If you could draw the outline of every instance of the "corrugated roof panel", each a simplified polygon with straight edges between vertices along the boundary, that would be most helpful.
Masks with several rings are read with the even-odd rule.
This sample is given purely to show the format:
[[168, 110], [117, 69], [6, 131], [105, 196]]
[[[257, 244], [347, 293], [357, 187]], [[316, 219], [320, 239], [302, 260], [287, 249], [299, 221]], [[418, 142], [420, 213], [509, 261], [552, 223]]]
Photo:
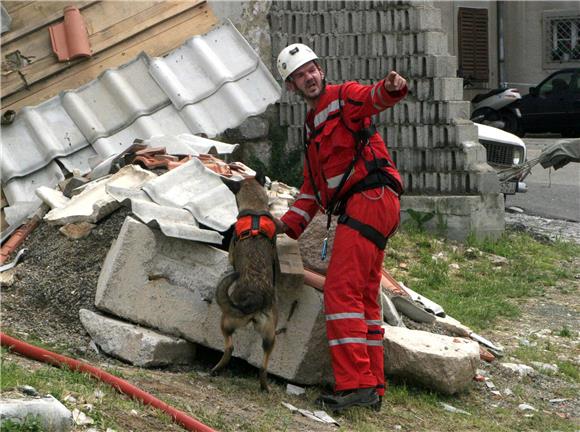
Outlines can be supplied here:
[[[54, 160], [59, 158], [70, 171], [74, 167], [88, 169], [88, 163], [81, 158], [97, 154], [103, 158], [126, 149], [136, 138], [145, 139], [155, 136], [204, 133], [211, 137], [240, 124], [248, 117], [262, 113], [271, 104], [279, 99], [281, 89], [259, 58], [231, 23], [227, 23], [202, 36], [196, 36], [166, 57], [151, 59], [144, 53], [124, 66], [104, 72], [99, 78], [76, 90], [66, 92], [36, 107], [22, 109], [13, 124], [2, 128], [2, 181], [5, 186], [9, 203], [36, 200], [33, 190], [40, 185], [54, 186], [63, 174], [57, 175]], [[90, 146], [93, 150], [79, 151]]]

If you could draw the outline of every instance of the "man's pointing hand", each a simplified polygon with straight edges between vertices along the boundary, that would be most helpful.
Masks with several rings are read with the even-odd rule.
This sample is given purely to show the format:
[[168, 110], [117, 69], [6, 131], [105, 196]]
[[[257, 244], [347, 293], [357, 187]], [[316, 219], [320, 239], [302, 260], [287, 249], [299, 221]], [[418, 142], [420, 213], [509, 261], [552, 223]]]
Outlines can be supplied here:
[[395, 71], [391, 71], [385, 79], [384, 84], [385, 89], [390, 92], [398, 91], [403, 89], [407, 85], [407, 81]]

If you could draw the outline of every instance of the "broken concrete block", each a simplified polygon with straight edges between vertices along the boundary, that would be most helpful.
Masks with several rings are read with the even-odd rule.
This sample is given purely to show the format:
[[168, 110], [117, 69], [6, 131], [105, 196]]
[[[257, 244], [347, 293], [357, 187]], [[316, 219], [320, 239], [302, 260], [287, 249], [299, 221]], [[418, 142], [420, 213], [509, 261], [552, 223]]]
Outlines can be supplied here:
[[64, 207], [68, 205], [69, 199], [62, 192], [55, 189], [44, 186], [41, 186], [35, 190], [35, 194], [46, 204], [52, 209], [56, 208], [60, 208]]
[[445, 329], [458, 336], [465, 337], [469, 337], [470, 333], [472, 333], [471, 329], [466, 326], [462, 324], [457, 320], [448, 315], [444, 317], [436, 316], [436, 323]]
[[140, 367], [152, 367], [165, 366], [173, 364], [189, 364], [195, 358], [195, 345], [185, 340], [169, 336], [129, 323], [110, 318], [85, 309], [80, 309], [79, 314], [81, 322], [95, 343], [106, 353]]
[[86, 185], [90, 180], [84, 177], [76, 176], [68, 179], [64, 181], [59, 183], [59, 185], [62, 191], [64, 196], [69, 198], [82, 192], [82, 189], [77, 189], [82, 186]]
[[304, 283], [304, 269], [298, 243], [284, 234], [277, 236], [276, 245], [280, 269], [280, 279], [279, 283], [290, 287], [293, 286], [302, 286]]
[[84, 238], [88, 236], [96, 225], [86, 222], [81, 222], [74, 224], [67, 224], [61, 227], [59, 230], [62, 234], [71, 239], [75, 240]]
[[321, 255], [323, 240], [327, 236], [326, 221], [326, 217], [322, 215], [315, 216], [299, 239], [300, 250], [304, 263], [304, 267], [313, 270], [318, 273], [325, 275], [330, 261], [335, 234], [336, 224], [333, 223], [328, 234], [328, 253], [325, 260], [321, 260]]
[[41, 398], [35, 397], [25, 397], [12, 399], [0, 398], [0, 428], [5, 421], [10, 420], [14, 423], [23, 423], [27, 417], [35, 417], [39, 422], [43, 431], [52, 432], [61, 432], [70, 431], [73, 425], [72, 414], [62, 403], [50, 395]]
[[[204, 244], [168, 237], [131, 218], [127, 218], [107, 256], [98, 282], [95, 304], [100, 309], [123, 318], [214, 349], [223, 350], [224, 343], [220, 328], [221, 310], [214, 300], [215, 288], [221, 276], [229, 267], [227, 253], [223, 251]], [[323, 310], [322, 293], [306, 285], [290, 286], [283, 284], [277, 288], [279, 318], [276, 345], [270, 359], [269, 372], [298, 384], [315, 384], [331, 381], [330, 362], [325, 335], [326, 331]], [[234, 356], [241, 358], [258, 367], [263, 363], [262, 340], [251, 326], [237, 331], [234, 336]]]
[[43, 219], [50, 224], [57, 225], [64, 225], [68, 223], [85, 222], [95, 223], [102, 218], [118, 208], [120, 204], [111, 196], [106, 191], [106, 185], [129, 188], [134, 187], [138, 187], [149, 180], [156, 177], [156, 174], [134, 165], [129, 165], [124, 167], [111, 177], [98, 181], [94, 186], [90, 185], [82, 193], [71, 198], [65, 207], [52, 209]]
[[453, 394], [465, 390], [470, 386], [479, 363], [479, 345], [475, 342], [460, 338], [456, 338], [398, 327], [385, 326], [384, 346], [385, 356], [385, 373], [406, 377], [423, 385], [446, 394]]

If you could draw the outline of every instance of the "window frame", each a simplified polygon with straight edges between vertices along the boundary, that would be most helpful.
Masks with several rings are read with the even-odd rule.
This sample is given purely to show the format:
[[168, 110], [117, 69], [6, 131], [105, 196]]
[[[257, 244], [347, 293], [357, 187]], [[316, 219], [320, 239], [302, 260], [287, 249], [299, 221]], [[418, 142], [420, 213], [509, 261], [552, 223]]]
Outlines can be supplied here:
[[[547, 69], [553, 69], [575, 67], [580, 67], [580, 53], [576, 59], [571, 56], [567, 59], [565, 58], [555, 59], [553, 56], [560, 43], [564, 44], [568, 41], [572, 51], [576, 45], [580, 51], [580, 12], [573, 10], [568, 11], [544, 11], [542, 18], [542, 51], [543, 67]], [[570, 24], [570, 38], [559, 38], [556, 29], [557, 24], [553, 23], [560, 21], [572, 21]]]

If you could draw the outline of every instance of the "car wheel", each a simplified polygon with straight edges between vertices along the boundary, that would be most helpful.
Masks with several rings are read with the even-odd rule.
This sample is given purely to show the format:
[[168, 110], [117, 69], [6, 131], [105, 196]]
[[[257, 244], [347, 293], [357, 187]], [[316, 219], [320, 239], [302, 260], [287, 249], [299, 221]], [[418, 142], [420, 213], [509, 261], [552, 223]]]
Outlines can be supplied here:
[[522, 128], [521, 120], [511, 111], [504, 110], [500, 112], [501, 121], [505, 124], [503, 130], [510, 133], [514, 134], [520, 137], [524, 135]]

